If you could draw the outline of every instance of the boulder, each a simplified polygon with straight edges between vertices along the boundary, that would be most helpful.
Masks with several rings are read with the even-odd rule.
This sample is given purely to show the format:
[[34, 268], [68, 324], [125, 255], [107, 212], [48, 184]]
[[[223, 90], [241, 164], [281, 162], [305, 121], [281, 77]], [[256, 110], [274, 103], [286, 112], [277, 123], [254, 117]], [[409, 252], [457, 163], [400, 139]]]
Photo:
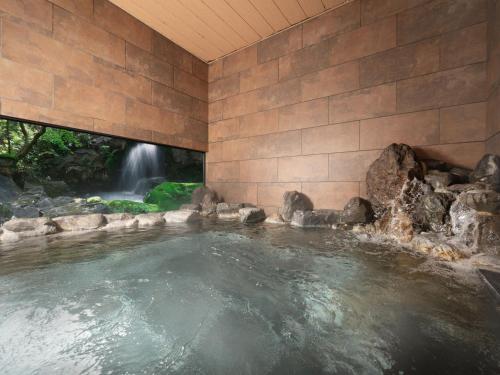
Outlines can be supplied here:
[[134, 218], [134, 215], [129, 213], [114, 213], [112, 214], [105, 214], [104, 216], [108, 224], [114, 222], [118, 221], [122, 221], [129, 220]]
[[58, 229], [55, 223], [48, 218], [41, 218], [31, 219], [14, 219], [7, 222], [3, 225], [0, 238], [3, 242], [13, 242], [28, 238], [53, 234], [58, 232]]
[[298, 210], [294, 212], [291, 223], [292, 226], [303, 227], [328, 227], [341, 221], [342, 212], [334, 210], [326, 210], [306, 211]]
[[53, 219], [53, 220], [62, 231], [76, 231], [95, 230], [105, 225], [106, 225], [106, 220], [103, 214], [89, 214], [85, 215], [77, 215], [57, 217]]
[[423, 172], [421, 164], [417, 160], [416, 155], [410, 146], [403, 144], [390, 144], [382, 153], [379, 158], [372, 163], [367, 173], [366, 180], [368, 197], [374, 207], [376, 213], [380, 213], [395, 198], [400, 194], [401, 189], [407, 180], [411, 180], [414, 178], [423, 179]]
[[435, 189], [441, 189], [458, 182], [460, 181], [454, 177], [456, 176], [448, 172], [444, 172], [437, 170], [429, 170], [424, 178], [425, 182], [432, 186]]
[[190, 223], [198, 221], [201, 219], [200, 213], [198, 211], [178, 210], [176, 211], [169, 211], [164, 214], [164, 219], [167, 224], [182, 223]]
[[216, 207], [220, 200], [216, 192], [205, 186], [201, 186], [203, 187], [199, 187], [193, 191], [191, 199], [193, 204], [197, 204], [201, 205], [202, 210], [205, 215], [208, 215], [216, 212]]
[[253, 207], [244, 207], [239, 210], [240, 220], [243, 223], [247, 224], [254, 223], [258, 223], [263, 221], [267, 218], [266, 217], [264, 210], [259, 208]]
[[470, 176], [472, 182], [483, 182], [488, 184], [492, 186], [495, 191], [500, 191], [500, 156], [491, 154], [486, 154], [478, 163], [473, 171]]
[[197, 211], [201, 211], [201, 205], [199, 204], [194, 204], [190, 203], [192, 204], [184, 204], [180, 206], [179, 210]]
[[275, 224], [282, 225], [287, 223], [283, 220], [283, 219], [280, 214], [276, 213], [274, 213], [272, 214], [266, 218], [265, 223], [271, 224]]
[[374, 217], [374, 213], [371, 204], [368, 200], [359, 197], [355, 197], [350, 199], [348, 203], [344, 207], [342, 215], [342, 223], [349, 224], [368, 223], [372, 221]]
[[311, 201], [305, 194], [295, 191], [286, 191], [283, 196], [283, 202], [279, 212], [282, 217], [284, 221], [289, 222], [292, 220], [294, 212], [298, 210], [303, 211], [310, 211], [313, 209], [313, 205]]
[[12, 208], [12, 213], [14, 217], [19, 218], [37, 218], [41, 216], [42, 216], [42, 212], [37, 207], [33, 206], [21, 206], [13, 205]]
[[11, 177], [3, 176], [5, 175], [0, 174], [0, 202], [5, 203], [14, 201], [21, 192], [21, 191], [14, 181], [13, 181]]
[[137, 220], [139, 228], [143, 228], [153, 226], [165, 225], [165, 221], [163, 217], [164, 214], [160, 213], [148, 213], [146, 214], [140, 214], [135, 216], [136, 221]]
[[422, 196], [415, 206], [415, 213], [416, 223], [422, 231], [445, 232], [449, 232], [449, 218], [448, 211], [455, 197], [452, 193], [433, 192], [429, 192]]
[[240, 203], [229, 203], [221, 202], [223, 203], [218, 203], [216, 207], [216, 211], [218, 218], [223, 219], [238, 219], [240, 216], [239, 211], [240, 209], [245, 207], [245, 205]]
[[492, 190], [470, 190], [461, 195], [460, 198], [464, 204], [473, 209], [479, 211], [491, 213], [496, 214], [500, 214], [500, 193]]
[[[493, 192], [487, 192], [467, 191], [460, 194], [450, 208], [450, 213], [451, 229], [457, 240], [463, 243], [467, 246], [474, 252], [483, 252], [496, 255], [500, 254], [500, 214], [496, 208], [496, 199]], [[493, 212], [483, 211], [479, 211], [483, 208]]]
[[138, 227], [138, 220], [133, 217], [129, 219], [117, 220], [116, 220], [108, 222], [105, 226], [100, 229], [102, 230], [118, 230], [136, 228]]

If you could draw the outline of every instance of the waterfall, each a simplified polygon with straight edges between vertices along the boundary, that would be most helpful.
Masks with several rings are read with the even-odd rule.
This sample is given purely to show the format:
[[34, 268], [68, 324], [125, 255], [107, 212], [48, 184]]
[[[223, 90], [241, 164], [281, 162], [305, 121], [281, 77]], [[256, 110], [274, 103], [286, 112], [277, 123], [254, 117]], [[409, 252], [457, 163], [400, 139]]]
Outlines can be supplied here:
[[164, 166], [164, 155], [159, 147], [151, 144], [139, 143], [132, 147], [128, 152], [123, 162], [120, 180], [120, 187], [125, 191], [134, 191], [138, 183], [146, 179], [162, 177], [165, 175]]

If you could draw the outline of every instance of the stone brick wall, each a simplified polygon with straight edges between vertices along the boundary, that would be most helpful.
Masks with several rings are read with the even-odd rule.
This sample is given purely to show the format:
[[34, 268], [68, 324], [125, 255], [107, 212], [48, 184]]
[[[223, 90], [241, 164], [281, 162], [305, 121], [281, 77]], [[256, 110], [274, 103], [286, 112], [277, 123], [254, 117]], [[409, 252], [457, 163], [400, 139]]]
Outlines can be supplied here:
[[488, 21], [488, 78], [489, 84], [488, 91], [489, 95], [487, 117], [488, 126], [487, 127], [487, 140], [486, 144], [487, 152], [491, 153], [500, 154], [500, 0], [489, 0]]
[[207, 150], [208, 86], [208, 66], [106, 0], [0, 0], [0, 115], [120, 136], [203, 151]]
[[351, 196], [364, 195], [366, 169], [384, 147], [393, 142], [403, 142], [414, 146], [422, 156], [442, 159], [462, 166], [473, 167], [485, 151], [488, 95], [487, 56], [488, 0], [356, 0], [332, 11], [214, 63], [209, 66], [209, 149], [207, 156], [207, 182], [229, 201], [242, 201], [255, 203], [271, 212], [277, 208], [284, 190], [299, 190], [310, 196], [317, 208], [341, 208]]

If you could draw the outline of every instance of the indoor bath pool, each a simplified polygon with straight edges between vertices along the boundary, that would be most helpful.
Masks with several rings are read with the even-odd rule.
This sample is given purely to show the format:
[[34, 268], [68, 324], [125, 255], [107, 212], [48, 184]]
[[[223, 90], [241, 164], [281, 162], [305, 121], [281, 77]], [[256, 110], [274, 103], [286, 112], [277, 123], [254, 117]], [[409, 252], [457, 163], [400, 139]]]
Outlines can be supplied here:
[[192, 227], [168, 227], [146, 232], [99, 233], [50, 240], [50, 243], [28, 242], [0, 249], [0, 374], [390, 374], [500, 374], [500, 313], [494, 301], [473, 271], [455, 271], [449, 266], [418, 257], [399, 249], [359, 242], [349, 234], [325, 229], [307, 230], [267, 226], [244, 226], [237, 223], [205, 223]]

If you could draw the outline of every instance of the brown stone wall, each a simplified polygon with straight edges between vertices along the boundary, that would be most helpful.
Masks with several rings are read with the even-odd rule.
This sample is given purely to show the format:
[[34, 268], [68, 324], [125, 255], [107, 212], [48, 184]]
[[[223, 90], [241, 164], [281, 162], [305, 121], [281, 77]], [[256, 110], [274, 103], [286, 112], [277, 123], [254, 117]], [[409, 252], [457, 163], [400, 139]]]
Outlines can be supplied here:
[[491, 153], [500, 154], [500, 0], [489, 0], [488, 39], [488, 76], [489, 86], [488, 91], [489, 95], [487, 115], [487, 140], [486, 144], [487, 152]]
[[[283, 191], [294, 189], [308, 194], [318, 208], [341, 208], [351, 196], [364, 195], [366, 169], [384, 147], [393, 142], [403, 142], [414, 146], [422, 156], [443, 159], [461, 166], [472, 167], [484, 153], [487, 129], [486, 116], [488, 104], [487, 51], [488, 0], [355, 0], [343, 6], [210, 65], [209, 70], [209, 149], [207, 156], [207, 181], [229, 201], [243, 201], [255, 203], [272, 211], [278, 208]], [[491, 75], [500, 67], [497, 61], [495, 69], [490, 63]], [[494, 105], [491, 111], [498, 111], [499, 105]], [[498, 27], [495, 39], [498, 48]]]
[[208, 95], [208, 66], [106, 0], [0, 0], [0, 115], [147, 141], [204, 151], [207, 147]]

